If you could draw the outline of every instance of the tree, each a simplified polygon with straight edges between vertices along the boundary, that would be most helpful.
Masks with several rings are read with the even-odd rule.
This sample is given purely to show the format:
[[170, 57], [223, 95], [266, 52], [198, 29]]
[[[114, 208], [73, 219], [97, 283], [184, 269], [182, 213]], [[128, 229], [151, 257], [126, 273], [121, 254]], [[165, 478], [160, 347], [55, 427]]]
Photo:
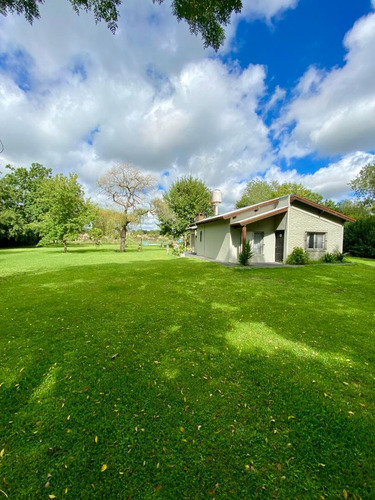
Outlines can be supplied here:
[[17, 168], [10, 165], [5, 166], [8, 171], [0, 180], [0, 236], [9, 242], [13, 242], [19, 244], [34, 244], [38, 242], [39, 236], [34, 224], [44, 209], [39, 202], [41, 193], [40, 192], [43, 181], [51, 177], [51, 169], [46, 168], [37, 163], [33, 163], [29, 169], [21, 167]]
[[149, 212], [149, 208], [145, 206], [148, 192], [151, 189], [155, 186], [156, 182], [153, 176], [149, 175], [143, 174], [141, 170], [128, 164], [124, 164], [115, 166], [111, 169], [98, 180], [98, 184], [101, 189], [113, 202], [121, 207], [120, 234], [120, 249], [121, 253], [125, 250], [126, 238], [129, 224], [138, 222], [142, 216]]
[[171, 235], [177, 238], [182, 235], [193, 221], [198, 213], [204, 213], [212, 216], [211, 195], [210, 191], [202, 181], [191, 176], [185, 176], [173, 183], [169, 191], [163, 195], [163, 199], [154, 201], [155, 212], [158, 218], [161, 234], [166, 234]]
[[350, 184], [351, 188], [355, 191], [355, 195], [361, 199], [365, 206], [371, 207], [372, 210], [375, 210], [375, 164], [373, 165], [369, 164], [362, 168], [358, 175]]
[[77, 181], [77, 174], [71, 174], [67, 177], [62, 174], [59, 174], [54, 177], [44, 181], [42, 186], [40, 204], [46, 210], [40, 215], [39, 221], [35, 224], [42, 238], [38, 244], [43, 245], [55, 242], [62, 242], [65, 254], [66, 253], [68, 240], [76, 239], [86, 225], [87, 225], [95, 218], [96, 212], [96, 206], [91, 203], [90, 200], [84, 198], [84, 193], [82, 187]]
[[374, 215], [363, 219], [360, 219], [353, 223], [346, 223], [344, 230], [344, 251], [349, 253], [354, 256], [369, 258], [375, 258], [375, 219]]
[[113, 239], [120, 235], [121, 229], [122, 214], [117, 210], [110, 209], [104, 208], [99, 208], [98, 211], [97, 216], [93, 222], [93, 227], [101, 230], [104, 237]]
[[[210, 46], [217, 50], [223, 44], [225, 37], [224, 26], [229, 24], [232, 13], [239, 13], [242, 8], [242, 0], [212, 0], [208, 1], [186, 0], [171, 0], [173, 14], [177, 17], [178, 21], [184, 20], [188, 23], [191, 33], [195, 35], [201, 34], [206, 48]], [[82, 10], [87, 11], [93, 11], [96, 22], [105, 21], [112, 32], [115, 33], [118, 26], [119, 10], [122, 0], [69, 0], [77, 14]], [[31, 23], [36, 19], [40, 18], [39, 5], [45, 2], [42, 0], [0, 0], [0, 13], [4, 15], [11, 13], [23, 14], [27, 20]], [[162, 4], [165, 0], [153, 0], [154, 3]]]
[[308, 199], [317, 203], [322, 203], [323, 199], [323, 196], [310, 190], [302, 185], [297, 183], [285, 182], [281, 184], [277, 180], [269, 181], [257, 179], [252, 179], [247, 185], [244, 193], [240, 199], [236, 203], [236, 208], [240, 208], [278, 197], [289, 194], [295, 194]]
[[359, 219], [366, 218], [370, 216], [370, 211], [369, 207], [364, 205], [362, 202], [346, 199], [336, 203], [333, 209], [339, 212], [354, 218], [355, 219]]

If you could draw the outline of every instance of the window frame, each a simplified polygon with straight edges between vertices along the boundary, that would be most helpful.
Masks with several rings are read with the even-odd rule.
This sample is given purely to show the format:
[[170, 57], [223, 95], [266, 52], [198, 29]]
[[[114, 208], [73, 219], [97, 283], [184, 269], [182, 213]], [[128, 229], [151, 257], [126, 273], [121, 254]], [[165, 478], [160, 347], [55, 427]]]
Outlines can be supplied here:
[[[252, 235], [252, 245], [253, 255], [256, 256], [263, 256], [264, 254], [264, 231], [254, 231]], [[255, 241], [255, 235], [261, 235], [261, 239], [256, 246]], [[256, 251], [259, 249], [261, 251]]]
[[[324, 251], [326, 248], [327, 234], [326, 232], [316, 231], [308, 231], [310, 232], [306, 232], [305, 245], [307, 251]], [[319, 236], [323, 237], [322, 238], [322, 242], [321, 246], [318, 246], [319, 240]], [[309, 246], [310, 242], [311, 242], [311, 238], [312, 236], [312, 240], [313, 246]]]

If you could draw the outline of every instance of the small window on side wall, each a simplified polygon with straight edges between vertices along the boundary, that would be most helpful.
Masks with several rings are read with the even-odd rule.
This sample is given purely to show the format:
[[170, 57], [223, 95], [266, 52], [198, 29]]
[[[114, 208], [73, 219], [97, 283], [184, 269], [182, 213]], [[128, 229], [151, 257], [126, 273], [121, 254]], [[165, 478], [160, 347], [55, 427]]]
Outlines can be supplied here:
[[201, 230], [200, 229], [199, 240], [201, 243], [202, 241], [203, 235], [203, 231]]
[[308, 232], [307, 235], [306, 242], [306, 246], [308, 250], [324, 250], [325, 246], [326, 233], [318, 233]]

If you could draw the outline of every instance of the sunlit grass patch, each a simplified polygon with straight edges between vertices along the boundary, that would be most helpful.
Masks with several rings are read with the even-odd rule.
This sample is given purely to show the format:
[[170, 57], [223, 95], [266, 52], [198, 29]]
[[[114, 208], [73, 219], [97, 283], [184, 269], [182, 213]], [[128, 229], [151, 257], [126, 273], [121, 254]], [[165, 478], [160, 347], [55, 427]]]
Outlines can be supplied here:
[[358, 263], [348, 266], [312, 266], [304, 268], [257, 269], [247, 273], [195, 260], [175, 258], [159, 247], [121, 254], [110, 248], [73, 248], [66, 256], [55, 249], [0, 251], [2, 266], [0, 325], [0, 446], [1, 489], [11, 498], [117, 498], [228, 498], [342, 498], [344, 489], [351, 498], [372, 498], [375, 492], [373, 451], [375, 443], [374, 369], [375, 365], [375, 319], [373, 307], [374, 268]]

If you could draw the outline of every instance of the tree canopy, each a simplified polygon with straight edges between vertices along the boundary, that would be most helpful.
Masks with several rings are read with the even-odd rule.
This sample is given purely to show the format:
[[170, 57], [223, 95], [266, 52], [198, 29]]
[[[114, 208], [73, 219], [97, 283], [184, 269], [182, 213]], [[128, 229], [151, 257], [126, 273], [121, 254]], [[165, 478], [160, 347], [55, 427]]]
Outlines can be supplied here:
[[[188, 23], [191, 33], [195, 35], [201, 34], [205, 47], [213, 47], [216, 51], [224, 41], [225, 37], [224, 25], [229, 24], [232, 13], [239, 13], [242, 8], [242, 0], [212, 0], [208, 1], [186, 0], [171, 0], [172, 11], [179, 21], [184, 20]], [[124, 0], [69, 0], [73, 8], [78, 14], [80, 10], [89, 11], [93, 11], [96, 22], [102, 21], [106, 22], [110, 30], [115, 33], [118, 26], [119, 12], [119, 8]], [[11, 13], [23, 14], [27, 20], [31, 23], [36, 19], [40, 18], [39, 6], [46, 0], [0, 0], [0, 13], [4, 15]], [[165, 0], [153, 0], [154, 3], [162, 4]]]
[[361, 199], [365, 206], [371, 207], [375, 211], [375, 165], [369, 164], [362, 168], [357, 177], [354, 178], [350, 185], [353, 190], [354, 190], [356, 195]]
[[163, 199], [154, 200], [154, 208], [159, 221], [159, 226], [162, 234], [166, 234], [178, 237], [183, 234], [194, 219], [198, 213], [204, 213], [208, 215], [212, 215], [211, 196], [211, 192], [202, 181], [191, 176], [187, 176], [179, 179], [172, 185], [168, 192], [163, 195]]
[[0, 178], [0, 238], [9, 242], [13, 242], [19, 244], [34, 244], [38, 242], [39, 237], [37, 228], [31, 223], [35, 222], [44, 210], [40, 203], [41, 189], [44, 180], [51, 178], [51, 169], [46, 168], [37, 163], [33, 163], [29, 169], [22, 167], [17, 168], [10, 165], [6, 165], [7, 173]]
[[42, 186], [40, 204], [44, 209], [35, 225], [38, 229], [39, 233], [42, 237], [38, 244], [41, 245], [57, 242], [62, 242], [65, 253], [67, 250], [67, 240], [76, 239], [79, 233], [83, 230], [84, 226], [89, 224], [96, 217], [96, 206], [91, 203], [89, 199], [85, 199], [83, 190], [81, 186], [77, 181], [77, 174], [71, 174], [67, 177], [62, 174], [57, 174], [56, 176], [45, 180]]
[[149, 208], [146, 204], [148, 191], [153, 188], [156, 182], [153, 176], [144, 173], [139, 169], [125, 163], [125, 164], [114, 166], [98, 180], [98, 184], [102, 191], [107, 197], [121, 208], [121, 217], [119, 222], [120, 228], [120, 251], [125, 251], [126, 237], [129, 224], [139, 222], [140, 218], [148, 212]]
[[252, 179], [247, 185], [242, 197], [236, 203], [236, 208], [240, 208], [288, 194], [295, 194], [301, 196], [317, 203], [322, 203], [323, 197], [321, 194], [314, 192], [300, 184], [288, 182], [280, 183], [276, 180], [268, 181], [257, 179]]

